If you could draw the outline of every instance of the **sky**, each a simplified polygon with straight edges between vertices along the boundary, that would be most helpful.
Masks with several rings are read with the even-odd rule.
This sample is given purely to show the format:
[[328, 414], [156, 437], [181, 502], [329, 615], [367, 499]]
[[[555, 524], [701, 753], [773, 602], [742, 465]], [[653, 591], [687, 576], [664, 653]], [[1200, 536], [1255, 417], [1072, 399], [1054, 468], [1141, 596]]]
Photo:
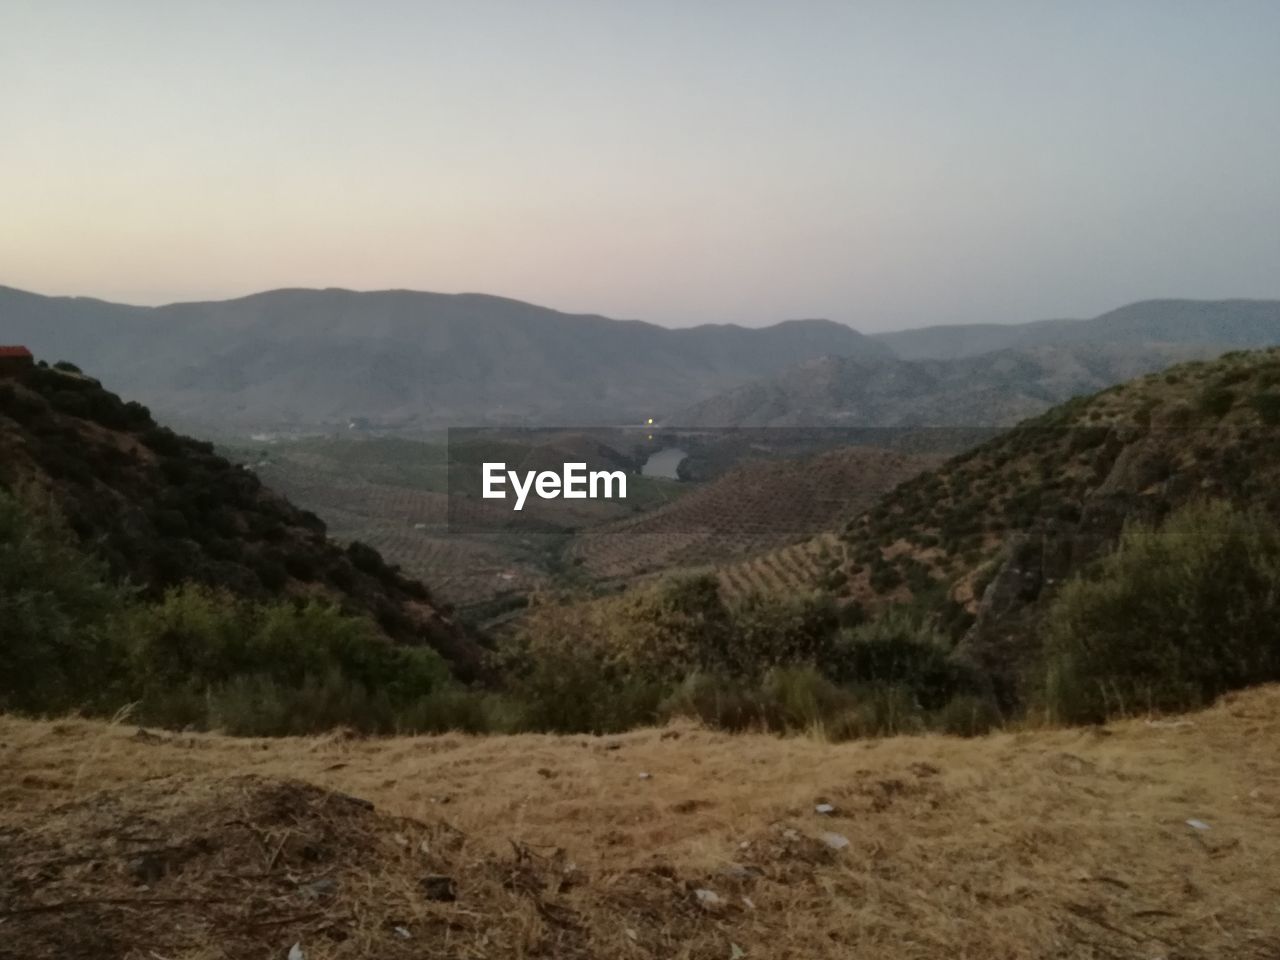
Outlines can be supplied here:
[[0, 0], [0, 283], [48, 294], [77, 294], [141, 304], [230, 297], [285, 285], [497, 293], [558, 308], [679, 325], [826, 317], [870, 331], [943, 323], [1085, 317], [1147, 297], [1280, 297], [1280, 3], [1273, 0], [1010, 0], [843, 0], [477, 0], [434, 2]]

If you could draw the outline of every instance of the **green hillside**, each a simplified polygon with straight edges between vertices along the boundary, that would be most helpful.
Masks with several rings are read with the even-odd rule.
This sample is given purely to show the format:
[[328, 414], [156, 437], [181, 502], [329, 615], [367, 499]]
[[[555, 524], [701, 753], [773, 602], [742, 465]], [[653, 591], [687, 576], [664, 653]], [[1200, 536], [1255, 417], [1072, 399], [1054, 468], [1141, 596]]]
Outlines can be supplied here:
[[938, 616], [958, 646], [956, 652], [991, 674], [1006, 700], [1022, 688], [1025, 669], [1038, 660], [1042, 613], [1062, 583], [1111, 549], [1127, 525], [1144, 522], [1156, 526], [1180, 506], [1196, 501], [1219, 500], [1280, 515], [1280, 350], [1228, 354], [1215, 361], [1185, 364], [1054, 408], [932, 471], [909, 480], [848, 525], [840, 539], [841, 552], [824, 574], [826, 585], [869, 612], [905, 602], [922, 605]]
[[370, 548], [355, 542], [345, 549], [328, 539], [324, 522], [265, 487], [252, 472], [216, 454], [209, 443], [185, 437], [157, 424], [143, 405], [123, 401], [77, 370], [40, 367], [21, 377], [0, 377], [0, 489], [52, 515], [103, 565], [112, 582], [129, 584], [145, 598], [158, 599], [171, 589], [191, 581], [251, 601], [324, 599], [353, 615], [369, 618], [383, 635], [401, 644], [429, 646], [450, 661], [462, 676], [476, 674], [482, 649], [449, 619], [422, 584], [399, 573]]

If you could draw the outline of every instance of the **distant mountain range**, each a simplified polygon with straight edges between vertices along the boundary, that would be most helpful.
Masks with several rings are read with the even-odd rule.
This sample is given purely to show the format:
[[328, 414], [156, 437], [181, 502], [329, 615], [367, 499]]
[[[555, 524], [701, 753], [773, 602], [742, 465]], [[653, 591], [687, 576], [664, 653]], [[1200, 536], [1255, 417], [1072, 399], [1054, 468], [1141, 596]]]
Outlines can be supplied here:
[[672, 414], [662, 422], [674, 426], [695, 428], [730, 427], [798, 427], [1009, 426], [1070, 398], [1089, 393], [1184, 360], [1213, 356], [1222, 352], [1218, 347], [1155, 344], [1144, 346], [1048, 346], [1000, 350], [957, 359], [906, 361], [880, 358], [826, 357], [800, 364], [775, 377], [754, 381]]
[[1254, 348], [1280, 342], [1280, 301], [1239, 299], [1214, 301], [1164, 299], [1136, 302], [1088, 320], [1057, 319], [1010, 325], [986, 324], [935, 326], [871, 335], [890, 348], [897, 357], [906, 360], [947, 360], [964, 358], [1003, 349], [1085, 344], [1136, 347], [1155, 343], [1204, 346], [1219, 352], [1235, 348]]
[[1090, 393], [1182, 361], [1212, 357], [1234, 349], [1267, 347], [1280, 344], [1280, 301], [1227, 300], [1223, 301], [1154, 300], [1137, 303], [1088, 320], [1051, 320], [1011, 326], [977, 325], [927, 328], [875, 335], [874, 339], [892, 348], [897, 358], [826, 357], [801, 363], [777, 375], [750, 382], [668, 415], [663, 422], [686, 427], [795, 426], [1006, 426], [1072, 397]]
[[564, 313], [505, 298], [476, 294], [449, 295], [408, 291], [278, 290], [233, 300], [139, 308], [87, 298], [47, 297], [0, 286], [0, 342], [24, 343], [47, 360], [65, 359], [94, 370], [105, 383], [147, 403], [162, 419], [211, 436], [277, 430], [314, 431], [359, 426], [411, 432], [450, 426], [513, 424], [568, 426], [637, 422], [651, 416], [689, 426], [961, 423], [971, 425], [1011, 423], [1060, 401], [1181, 360], [1242, 348], [1280, 344], [1280, 301], [1146, 301], [1088, 320], [1052, 320], [1026, 324], [937, 327], [868, 336], [828, 320], [797, 320], [757, 329], [722, 324], [672, 330], [648, 323]]
[[843, 325], [823, 320], [797, 320], [759, 329], [719, 324], [674, 330], [647, 323], [564, 313], [504, 298], [474, 294], [450, 295], [405, 291], [281, 290], [225, 301], [138, 308], [84, 298], [44, 297], [0, 286], [0, 341], [26, 343], [38, 356], [72, 361], [94, 370], [110, 387], [123, 388], [166, 418], [209, 431], [333, 427], [361, 418], [371, 425], [405, 429], [488, 424], [587, 425], [637, 421], [821, 355], [892, 357], [889, 348]]

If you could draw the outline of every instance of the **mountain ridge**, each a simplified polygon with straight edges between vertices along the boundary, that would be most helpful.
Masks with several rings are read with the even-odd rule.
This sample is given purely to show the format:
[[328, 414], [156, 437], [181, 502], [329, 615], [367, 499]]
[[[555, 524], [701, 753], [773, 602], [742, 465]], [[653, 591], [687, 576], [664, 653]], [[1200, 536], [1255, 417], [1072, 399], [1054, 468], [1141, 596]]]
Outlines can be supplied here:
[[1157, 298], [1133, 302], [1088, 319], [1045, 319], [1025, 323], [933, 325], [918, 328], [869, 334], [872, 338], [889, 346], [900, 359], [956, 359], [1016, 346], [1063, 345], [1098, 338], [1098, 331], [1105, 331], [1114, 343], [1116, 331], [1131, 336], [1145, 324], [1147, 341], [1210, 344], [1227, 348], [1257, 346], [1256, 337], [1243, 336], [1241, 327], [1262, 321], [1272, 329], [1271, 336], [1280, 336], [1280, 300], [1264, 298], [1233, 298], [1213, 299]]
[[357, 416], [403, 428], [489, 423], [578, 423], [633, 422], [652, 415], [661, 399], [693, 400], [799, 360], [828, 353], [889, 356], [889, 349], [838, 322], [796, 319], [760, 329], [728, 324], [671, 329], [637, 320], [616, 321], [596, 314], [570, 314], [488, 294], [439, 294], [404, 291], [357, 292], [287, 288], [225, 301], [205, 301], [137, 308], [103, 301], [48, 297], [0, 287], [0, 337], [26, 342], [39, 353], [68, 359], [95, 370], [108, 383], [123, 384], [167, 418], [243, 427], [309, 428], [343, 426]]

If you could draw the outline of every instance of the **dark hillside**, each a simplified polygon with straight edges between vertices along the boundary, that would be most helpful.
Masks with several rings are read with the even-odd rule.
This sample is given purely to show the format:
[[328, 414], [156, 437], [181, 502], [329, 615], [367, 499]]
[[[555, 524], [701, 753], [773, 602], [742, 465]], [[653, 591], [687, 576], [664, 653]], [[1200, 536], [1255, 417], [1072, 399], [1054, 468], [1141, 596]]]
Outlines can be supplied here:
[[87, 549], [103, 558], [115, 578], [136, 584], [146, 596], [157, 597], [170, 587], [188, 581], [219, 587], [248, 599], [321, 597], [336, 600], [345, 611], [370, 616], [387, 636], [403, 644], [427, 644], [441, 653], [463, 679], [475, 675], [482, 651], [440, 608], [422, 584], [403, 576], [371, 548], [355, 542], [345, 549], [328, 539], [324, 523], [266, 488], [252, 472], [215, 454], [211, 444], [182, 436], [156, 424], [146, 408], [107, 391], [95, 380], [74, 371], [40, 367], [19, 378], [0, 378], [0, 487], [52, 505]]

